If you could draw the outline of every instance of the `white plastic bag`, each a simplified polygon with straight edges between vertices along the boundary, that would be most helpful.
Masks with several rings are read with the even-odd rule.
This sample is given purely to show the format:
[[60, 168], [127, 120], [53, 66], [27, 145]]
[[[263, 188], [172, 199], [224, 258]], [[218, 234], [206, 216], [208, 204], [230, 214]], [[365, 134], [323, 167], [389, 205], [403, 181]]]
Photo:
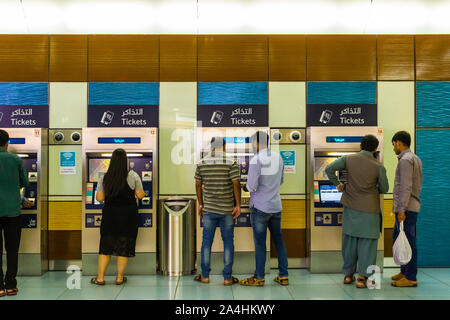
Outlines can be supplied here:
[[408, 264], [411, 259], [412, 255], [412, 250], [408, 240], [404, 231], [404, 227], [403, 220], [400, 224], [400, 231], [398, 236], [393, 246], [393, 254], [394, 262], [398, 265], [404, 265]]

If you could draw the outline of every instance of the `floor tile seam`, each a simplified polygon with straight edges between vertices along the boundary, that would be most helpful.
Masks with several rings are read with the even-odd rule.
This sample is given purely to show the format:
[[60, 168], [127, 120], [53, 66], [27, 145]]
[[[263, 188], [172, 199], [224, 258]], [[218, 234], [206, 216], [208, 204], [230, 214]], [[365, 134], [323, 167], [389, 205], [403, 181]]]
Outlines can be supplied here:
[[180, 283], [181, 277], [178, 277], [176, 286], [174, 292], [172, 297], [171, 295], [171, 300], [176, 300], [176, 296], [178, 292], [179, 285]]
[[124, 290], [125, 286], [123, 285], [122, 285], [115, 297], [115, 298], [111, 300], [117, 300], [121, 292]]
[[66, 287], [61, 293], [61, 294], [56, 297], [55, 300], [59, 300], [65, 293], [69, 291], [70, 290]]
[[423, 271], [422, 271], [424, 274], [433, 279], [439, 282], [444, 284], [445, 285], [450, 287], [450, 284], [447, 283], [438, 278], [435, 277], [431, 274], [427, 273]]

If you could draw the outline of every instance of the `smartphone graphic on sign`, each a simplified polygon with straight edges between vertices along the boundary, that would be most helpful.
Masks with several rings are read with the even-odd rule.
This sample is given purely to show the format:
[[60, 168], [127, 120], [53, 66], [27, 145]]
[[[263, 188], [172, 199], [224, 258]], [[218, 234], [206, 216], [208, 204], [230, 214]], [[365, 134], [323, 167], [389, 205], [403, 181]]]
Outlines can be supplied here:
[[319, 121], [322, 123], [326, 124], [330, 122], [332, 117], [333, 112], [329, 110], [324, 110], [322, 113], [322, 114]]
[[111, 124], [114, 117], [114, 113], [110, 111], [105, 111], [100, 122], [105, 125], [109, 125]]
[[219, 124], [221, 121], [223, 117], [223, 112], [219, 111], [215, 111], [212, 116], [210, 122], [214, 124]]

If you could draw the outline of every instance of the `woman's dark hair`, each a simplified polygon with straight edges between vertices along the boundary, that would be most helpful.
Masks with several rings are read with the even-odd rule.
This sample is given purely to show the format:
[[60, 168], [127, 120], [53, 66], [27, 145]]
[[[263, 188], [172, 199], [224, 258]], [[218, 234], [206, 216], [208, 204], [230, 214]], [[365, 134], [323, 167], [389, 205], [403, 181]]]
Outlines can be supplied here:
[[377, 138], [373, 135], [369, 135], [371, 134], [364, 136], [361, 142], [361, 149], [367, 151], [372, 152], [376, 150], [379, 144], [379, 142]]
[[128, 160], [127, 155], [125, 150], [119, 148], [113, 152], [108, 170], [105, 175], [103, 181], [103, 187], [105, 191], [105, 197], [114, 197], [118, 195], [123, 188], [127, 182], [128, 170]]
[[405, 146], [410, 147], [411, 141], [411, 137], [409, 133], [405, 131], [399, 131], [393, 136], [392, 141], [393, 142], [401, 141]]

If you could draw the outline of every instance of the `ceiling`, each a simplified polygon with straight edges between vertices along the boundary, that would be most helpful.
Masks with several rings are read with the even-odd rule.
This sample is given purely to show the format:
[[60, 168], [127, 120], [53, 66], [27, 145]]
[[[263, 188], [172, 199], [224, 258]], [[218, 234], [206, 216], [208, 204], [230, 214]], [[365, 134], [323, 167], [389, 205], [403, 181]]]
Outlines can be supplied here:
[[284, 0], [0, 0], [0, 33], [5, 34], [164, 34], [433, 34], [450, 34], [450, 0]]

